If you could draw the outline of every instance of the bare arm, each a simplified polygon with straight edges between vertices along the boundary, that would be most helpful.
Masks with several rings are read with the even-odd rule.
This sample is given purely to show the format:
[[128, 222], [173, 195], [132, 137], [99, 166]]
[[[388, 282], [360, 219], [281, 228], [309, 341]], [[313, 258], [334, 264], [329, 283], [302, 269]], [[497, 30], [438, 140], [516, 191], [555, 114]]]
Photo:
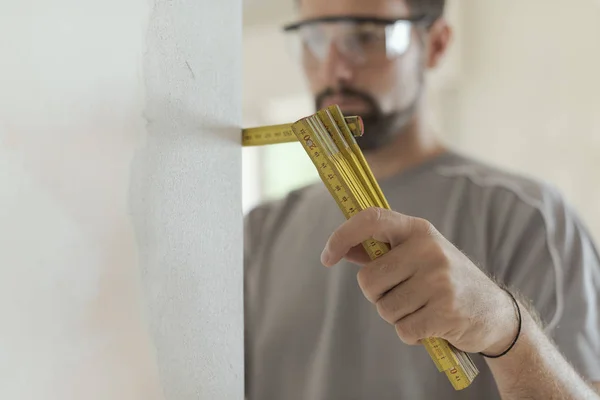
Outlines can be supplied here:
[[522, 331], [514, 347], [505, 356], [495, 359], [486, 359], [496, 381], [503, 400], [524, 399], [558, 399], [563, 400], [600, 399], [592, 387], [588, 386], [584, 381], [565, 360], [538, 326], [527, 311], [521, 306], [523, 321]]

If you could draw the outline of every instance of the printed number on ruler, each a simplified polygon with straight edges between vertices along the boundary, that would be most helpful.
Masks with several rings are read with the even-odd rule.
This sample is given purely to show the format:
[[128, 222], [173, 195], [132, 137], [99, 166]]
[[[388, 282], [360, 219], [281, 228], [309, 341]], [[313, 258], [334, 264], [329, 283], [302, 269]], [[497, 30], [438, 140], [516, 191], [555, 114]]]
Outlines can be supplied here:
[[307, 126], [306, 121], [302, 120], [293, 125], [293, 129], [301, 139], [301, 143], [309, 155], [309, 157], [317, 169], [326, 187], [330, 192], [346, 217], [349, 218], [357, 213], [359, 210], [347, 188], [339, 179], [337, 173], [330, 162], [324, 156], [324, 151], [313, 137], [311, 131]]

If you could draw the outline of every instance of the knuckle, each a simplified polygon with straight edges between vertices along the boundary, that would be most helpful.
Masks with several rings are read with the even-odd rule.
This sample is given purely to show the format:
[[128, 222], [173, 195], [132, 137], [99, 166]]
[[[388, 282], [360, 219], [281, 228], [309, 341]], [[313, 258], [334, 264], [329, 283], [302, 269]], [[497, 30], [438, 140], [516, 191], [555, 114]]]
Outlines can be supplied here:
[[396, 265], [388, 260], [386, 257], [385, 259], [381, 259], [375, 262], [373, 266], [373, 269], [377, 271], [378, 275], [384, 276], [389, 274], [390, 273], [395, 269]]
[[395, 309], [404, 308], [410, 309], [410, 305], [412, 296], [410, 292], [403, 290], [401, 291], [399, 290], [392, 293], [392, 299], [394, 306], [395, 304]]
[[377, 312], [379, 313], [380, 317], [390, 324], [394, 324], [395, 320], [393, 318], [393, 312], [384, 297], [378, 301], [376, 303]]
[[417, 231], [425, 233], [430, 233], [431, 231], [435, 231], [435, 229], [432, 223], [431, 224], [428, 220], [421, 218], [416, 217], [411, 219], [411, 223], [413, 228]]
[[398, 336], [404, 343], [411, 345], [417, 343], [420, 338], [417, 333], [417, 329], [413, 323], [409, 321], [400, 321], [395, 324], [395, 329]]
[[434, 240], [429, 240], [423, 250], [430, 261], [436, 266], [445, 267], [448, 262], [445, 252], [440, 243]]
[[368, 289], [370, 281], [369, 272], [367, 268], [363, 268], [358, 271], [357, 276], [357, 280], [360, 288], [364, 291]]
[[433, 288], [437, 293], [442, 294], [446, 294], [450, 290], [452, 286], [450, 276], [448, 272], [445, 268], [441, 268], [437, 267], [429, 275], [427, 279], [429, 286]]
[[426, 233], [430, 236], [436, 237], [441, 235], [439, 232], [436, 228], [430, 221], [424, 220], [423, 224], [423, 228]]
[[434, 239], [442, 238], [443, 236], [431, 222], [425, 219], [421, 218], [414, 218], [413, 225], [414, 231], [422, 234], [427, 237]]
[[442, 279], [449, 279], [452, 272], [451, 269], [451, 263], [442, 250], [432, 253], [432, 262], [434, 267], [439, 273]]
[[397, 264], [391, 259], [388, 258], [384, 257], [369, 264], [357, 272], [357, 279], [359, 286], [369, 301], [375, 304], [377, 302], [382, 298], [382, 292], [387, 288], [381, 287], [385, 285], [384, 281], [389, 281], [390, 274], [397, 268]]
[[379, 223], [383, 218], [383, 214], [381, 209], [376, 207], [370, 207], [363, 211], [364, 218], [366, 223], [371, 225], [375, 225]]
[[433, 280], [437, 280], [440, 282], [449, 279], [452, 273], [452, 264], [445, 251], [438, 243], [429, 243], [420, 250], [419, 255], [424, 261], [427, 271], [430, 272], [430, 278]]
[[378, 312], [382, 318], [391, 324], [395, 324], [398, 320], [403, 309], [410, 309], [411, 307], [410, 303], [411, 295], [405, 291], [397, 290], [393, 290], [376, 302]]
[[373, 303], [376, 301], [373, 288], [373, 276], [372, 271], [368, 268], [362, 268], [357, 274], [357, 280], [360, 287], [363, 293], [368, 300]]

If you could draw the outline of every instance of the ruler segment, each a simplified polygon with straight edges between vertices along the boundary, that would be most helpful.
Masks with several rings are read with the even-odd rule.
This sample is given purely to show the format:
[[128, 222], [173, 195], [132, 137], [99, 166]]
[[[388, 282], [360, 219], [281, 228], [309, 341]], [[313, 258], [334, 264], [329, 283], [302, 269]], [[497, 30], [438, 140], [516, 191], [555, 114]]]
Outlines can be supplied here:
[[[297, 142], [297, 139], [291, 128], [291, 124], [278, 124], [258, 127], [246, 128], [242, 130], [242, 146], [247, 147]], [[364, 128], [361, 117], [353, 116], [344, 117], [342, 116], [353, 138], [362, 136], [364, 132]]]

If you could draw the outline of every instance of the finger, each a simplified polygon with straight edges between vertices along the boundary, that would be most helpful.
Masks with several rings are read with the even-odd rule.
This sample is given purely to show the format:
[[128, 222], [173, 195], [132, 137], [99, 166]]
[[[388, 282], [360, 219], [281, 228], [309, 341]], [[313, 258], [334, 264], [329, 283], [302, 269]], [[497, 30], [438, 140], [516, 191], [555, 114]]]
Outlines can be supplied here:
[[409, 345], [417, 345], [422, 340], [431, 337], [440, 337], [439, 333], [435, 332], [433, 328], [433, 318], [430, 305], [425, 305], [425, 306], [410, 314], [395, 323], [396, 332], [399, 338], [405, 343]]
[[371, 238], [389, 244], [394, 247], [405, 241], [413, 234], [418, 231], [427, 231], [430, 224], [427, 221], [397, 213], [390, 210], [375, 208], [370, 208], [360, 212], [342, 224], [330, 237], [321, 256], [322, 263], [326, 266], [330, 266], [334, 265], [338, 262], [348, 253], [350, 249]]
[[364, 248], [361, 244], [350, 249], [344, 258], [350, 262], [363, 266], [371, 262], [371, 260], [369, 256], [366, 252]]
[[358, 272], [357, 277], [359, 285], [365, 296], [370, 302], [375, 303], [386, 293], [398, 285], [412, 277], [417, 272], [419, 260], [410, 259], [409, 250], [402, 245], [392, 249], [391, 251], [368, 264]]
[[430, 298], [429, 292], [421, 287], [416, 283], [416, 279], [409, 279], [409, 280], [396, 286], [384, 294], [376, 303], [376, 307], [379, 314], [384, 320], [390, 324], [394, 325], [409, 315], [424, 307], [428, 302]]

